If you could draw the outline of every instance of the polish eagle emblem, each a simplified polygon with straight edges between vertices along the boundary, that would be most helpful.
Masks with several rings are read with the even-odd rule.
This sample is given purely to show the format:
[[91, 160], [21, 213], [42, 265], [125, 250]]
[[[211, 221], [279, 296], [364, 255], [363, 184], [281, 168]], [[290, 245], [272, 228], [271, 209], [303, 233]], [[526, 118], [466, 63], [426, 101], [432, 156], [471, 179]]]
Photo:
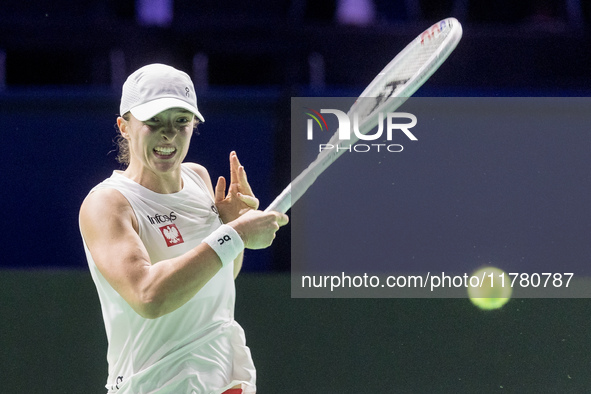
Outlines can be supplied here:
[[182, 237], [176, 225], [172, 224], [173, 225], [168, 225], [160, 228], [161, 231], [166, 241], [168, 247], [173, 246], [184, 242]]

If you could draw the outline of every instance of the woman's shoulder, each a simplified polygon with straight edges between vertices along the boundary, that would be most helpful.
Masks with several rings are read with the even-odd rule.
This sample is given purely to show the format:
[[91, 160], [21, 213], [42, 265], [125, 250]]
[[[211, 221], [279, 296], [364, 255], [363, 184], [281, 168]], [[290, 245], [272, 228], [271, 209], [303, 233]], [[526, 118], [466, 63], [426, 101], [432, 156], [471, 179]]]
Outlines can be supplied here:
[[104, 187], [106, 188], [100, 188], [93, 191], [87, 195], [82, 204], [81, 209], [87, 208], [85, 209], [92, 211], [116, 211], [127, 210], [130, 206], [128, 201], [120, 191], [114, 188]]
[[101, 188], [90, 193], [85, 199], [81, 205], [79, 212], [79, 220], [82, 231], [89, 234], [98, 229], [107, 228], [110, 223], [130, 223], [137, 230], [137, 222], [132, 208], [129, 202], [120, 191], [112, 188]]

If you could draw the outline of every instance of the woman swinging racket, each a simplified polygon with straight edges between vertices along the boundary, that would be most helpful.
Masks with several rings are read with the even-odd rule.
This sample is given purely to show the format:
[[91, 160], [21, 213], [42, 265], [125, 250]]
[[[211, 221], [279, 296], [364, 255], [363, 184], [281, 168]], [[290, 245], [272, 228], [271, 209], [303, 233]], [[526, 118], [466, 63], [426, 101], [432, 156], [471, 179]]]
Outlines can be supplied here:
[[80, 212], [80, 226], [89, 266], [99, 295], [108, 341], [109, 376], [106, 387], [109, 393], [254, 393], [256, 373], [242, 328], [234, 319], [235, 279], [241, 268], [244, 248], [257, 249], [269, 247], [278, 229], [289, 221], [287, 216], [277, 212], [261, 212], [247, 180], [246, 174], [234, 151], [230, 155], [230, 184], [226, 195], [226, 180], [220, 176], [214, 191], [207, 169], [195, 163], [183, 163], [195, 125], [205, 120], [198, 110], [193, 84], [187, 74], [166, 65], [153, 64], [141, 68], [129, 76], [123, 87], [118, 125], [121, 136], [119, 158], [127, 164], [125, 171], [114, 171], [112, 176], [93, 188], [83, 203]]

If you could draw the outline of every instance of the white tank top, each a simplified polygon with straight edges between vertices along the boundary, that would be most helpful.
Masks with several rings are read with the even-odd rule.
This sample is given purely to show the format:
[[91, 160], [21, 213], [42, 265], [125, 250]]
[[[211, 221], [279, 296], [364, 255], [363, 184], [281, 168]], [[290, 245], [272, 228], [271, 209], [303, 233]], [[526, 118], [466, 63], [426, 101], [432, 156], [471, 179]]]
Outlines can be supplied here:
[[[247, 393], [255, 392], [255, 370], [242, 328], [234, 319], [235, 290], [232, 263], [223, 268], [188, 302], [176, 310], [156, 319], [146, 319], [137, 314], [101, 275], [84, 241], [84, 246], [90, 270], [99, 295], [108, 341], [108, 355], [109, 375], [106, 387], [109, 393], [127, 394], [148, 393], [220, 393], [234, 385], [243, 384]], [[204, 238], [221, 225], [214, 203], [204, 181], [193, 171], [182, 164], [183, 190], [172, 194], [158, 194], [125, 177], [118, 171], [90, 191], [108, 188], [117, 189], [129, 202], [136, 216], [139, 227], [139, 235], [149, 254], [152, 264], [181, 255], [200, 244]]]

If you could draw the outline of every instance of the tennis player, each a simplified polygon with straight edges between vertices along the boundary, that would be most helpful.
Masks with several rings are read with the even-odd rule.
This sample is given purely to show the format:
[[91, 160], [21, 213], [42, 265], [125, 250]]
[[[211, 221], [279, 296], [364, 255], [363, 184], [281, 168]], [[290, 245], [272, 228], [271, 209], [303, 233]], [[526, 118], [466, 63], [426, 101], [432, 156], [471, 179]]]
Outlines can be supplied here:
[[194, 86], [187, 74], [166, 65], [153, 64], [141, 68], [129, 76], [123, 86], [118, 123], [121, 138], [119, 157], [128, 165], [124, 171], [114, 171], [112, 176], [93, 188], [80, 208], [80, 226], [89, 267], [99, 295], [108, 341], [108, 393], [128, 394], [149, 393], [256, 393], [256, 372], [243, 330], [234, 319], [235, 288], [234, 281], [241, 268], [244, 248], [257, 249], [269, 247], [278, 229], [288, 221], [287, 215], [276, 212], [261, 212], [247, 180], [245, 171], [234, 152], [230, 153], [230, 184], [226, 195], [226, 180], [220, 176], [214, 191], [207, 169], [195, 163], [184, 163], [195, 125], [205, 120], [198, 109]]

